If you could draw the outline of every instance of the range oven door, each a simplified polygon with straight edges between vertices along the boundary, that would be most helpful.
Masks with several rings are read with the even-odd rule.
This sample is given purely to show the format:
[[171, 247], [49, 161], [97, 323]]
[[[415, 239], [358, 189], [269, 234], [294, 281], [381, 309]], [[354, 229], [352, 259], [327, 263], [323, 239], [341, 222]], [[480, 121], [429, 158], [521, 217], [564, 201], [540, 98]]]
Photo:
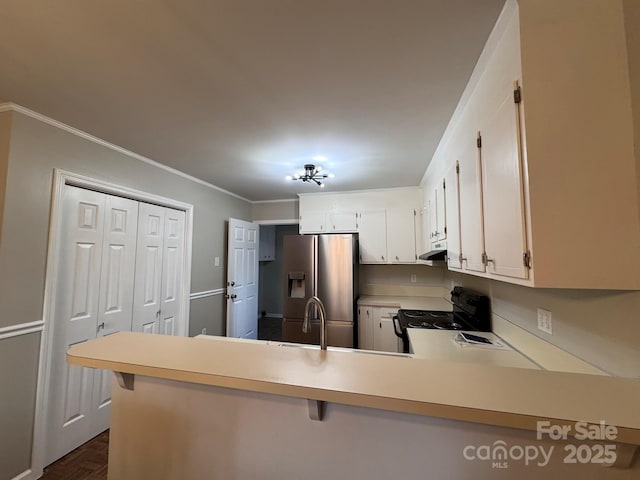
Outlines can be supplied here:
[[396, 336], [402, 339], [403, 349], [403, 353], [410, 353], [408, 334], [407, 335], [406, 328], [401, 328], [400, 322], [397, 315], [392, 317], [394, 329]]

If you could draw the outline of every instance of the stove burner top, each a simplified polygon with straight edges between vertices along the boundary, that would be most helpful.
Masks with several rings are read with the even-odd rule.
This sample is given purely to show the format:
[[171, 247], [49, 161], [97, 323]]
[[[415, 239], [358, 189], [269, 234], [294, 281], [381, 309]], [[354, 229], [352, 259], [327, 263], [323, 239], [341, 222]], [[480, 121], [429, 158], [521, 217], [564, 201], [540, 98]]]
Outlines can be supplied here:
[[463, 326], [460, 324], [456, 322], [436, 322], [432, 325], [437, 329], [452, 330], [462, 330]]
[[412, 328], [424, 328], [431, 329], [435, 328], [431, 323], [425, 322], [410, 322], [409, 321], [408, 326]]
[[415, 318], [423, 317], [429, 314], [427, 313], [429, 312], [418, 310], [406, 310], [403, 312], [406, 317]]

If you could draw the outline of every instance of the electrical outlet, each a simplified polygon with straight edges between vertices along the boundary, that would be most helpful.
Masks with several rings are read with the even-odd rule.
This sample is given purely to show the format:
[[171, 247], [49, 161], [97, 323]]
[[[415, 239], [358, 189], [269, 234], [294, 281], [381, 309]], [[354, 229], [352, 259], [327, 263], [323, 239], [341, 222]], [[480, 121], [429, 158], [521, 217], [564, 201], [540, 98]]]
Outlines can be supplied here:
[[551, 335], [552, 335], [552, 312], [541, 308], [537, 308], [538, 329], [540, 330]]
[[214, 265], [215, 267], [219, 267], [220, 265], [220, 257], [216, 256], [214, 259]]
[[411, 283], [416, 283], [417, 281], [417, 276], [416, 274], [412, 274], [411, 277]]
[[204, 335], [208, 334], [207, 333], [207, 328], [205, 327], [206, 328], [202, 328], [202, 332], [200, 332]]

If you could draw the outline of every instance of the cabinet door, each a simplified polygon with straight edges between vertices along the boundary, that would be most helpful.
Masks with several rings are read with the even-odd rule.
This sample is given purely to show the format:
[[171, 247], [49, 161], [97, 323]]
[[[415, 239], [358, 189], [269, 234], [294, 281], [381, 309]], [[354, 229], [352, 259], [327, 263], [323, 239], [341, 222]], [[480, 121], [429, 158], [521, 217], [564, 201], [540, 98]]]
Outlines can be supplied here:
[[429, 233], [430, 242], [436, 242], [438, 237], [437, 200], [437, 190], [433, 189], [428, 204]]
[[261, 225], [259, 229], [259, 261], [269, 261], [274, 260], [275, 256], [275, 236], [276, 232], [275, 225]]
[[458, 165], [456, 161], [456, 164], [451, 166], [445, 178], [446, 186], [445, 194], [446, 210], [447, 240], [447, 256], [448, 266], [452, 268], [461, 268], [461, 249], [460, 234], [459, 203], [458, 170]]
[[527, 251], [526, 242], [524, 203], [519, 123], [519, 104], [514, 102], [513, 92], [509, 90], [495, 112], [489, 116], [482, 132], [482, 168], [485, 244], [487, 259], [487, 271], [494, 274], [524, 279], [528, 278], [528, 270], [523, 261], [523, 255]]
[[308, 211], [299, 216], [299, 233], [303, 234], [312, 233], [327, 233], [326, 222], [326, 213], [322, 211]]
[[436, 204], [437, 214], [436, 212], [437, 225], [436, 240], [439, 241], [443, 240], [447, 238], [446, 210], [445, 192], [446, 188], [446, 184], [444, 178], [439, 186], [436, 189]]
[[431, 236], [430, 221], [430, 209], [427, 201], [427, 205], [424, 205], [420, 211], [420, 225], [422, 237], [421, 242], [421, 246], [420, 250], [417, 254], [422, 254], [431, 250]]
[[353, 233], [357, 232], [357, 215], [355, 211], [345, 211], [343, 212], [330, 212], [328, 216], [328, 230], [333, 233]]
[[467, 143], [460, 156], [459, 163], [459, 187], [460, 209], [460, 230], [462, 261], [462, 268], [473, 271], [484, 272], [485, 266], [482, 260], [484, 249], [483, 215], [480, 160], [480, 151], [476, 139], [470, 136], [466, 139]]
[[416, 214], [415, 209], [409, 208], [396, 208], [392, 209], [387, 209], [387, 248], [389, 259], [392, 263], [416, 263], [416, 250], [415, 218]]
[[430, 217], [430, 226], [431, 232], [430, 236], [432, 243], [446, 239], [446, 221], [445, 217], [446, 213], [445, 194], [445, 180], [443, 179], [432, 192], [429, 203]]
[[386, 213], [384, 209], [379, 210], [365, 211], [359, 213], [358, 228], [359, 237], [360, 259], [360, 263], [387, 263], [387, 244]]
[[373, 306], [363, 305], [358, 307], [358, 347], [361, 349], [374, 350], [373, 327], [373, 318], [372, 316]]
[[374, 350], [379, 351], [397, 352], [401, 351], [401, 347], [399, 350], [398, 342], [399, 338], [395, 335], [392, 317], [397, 313], [397, 309], [393, 309], [384, 307], [375, 308], [373, 327], [373, 338]]

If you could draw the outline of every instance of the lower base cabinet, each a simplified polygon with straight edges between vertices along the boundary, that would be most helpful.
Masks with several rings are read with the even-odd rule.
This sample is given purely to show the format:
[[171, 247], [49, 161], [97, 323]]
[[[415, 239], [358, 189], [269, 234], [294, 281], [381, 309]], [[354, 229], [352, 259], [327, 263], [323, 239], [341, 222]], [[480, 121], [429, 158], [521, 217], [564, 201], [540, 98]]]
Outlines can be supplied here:
[[360, 305], [358, 309], [358, 332], [359, 348], [369, 350], [393, 352], [402, 352], [402, 341], [395, 335], [392, 317], [397, 314], [398, 307], [380, 307], [368, 305]]

